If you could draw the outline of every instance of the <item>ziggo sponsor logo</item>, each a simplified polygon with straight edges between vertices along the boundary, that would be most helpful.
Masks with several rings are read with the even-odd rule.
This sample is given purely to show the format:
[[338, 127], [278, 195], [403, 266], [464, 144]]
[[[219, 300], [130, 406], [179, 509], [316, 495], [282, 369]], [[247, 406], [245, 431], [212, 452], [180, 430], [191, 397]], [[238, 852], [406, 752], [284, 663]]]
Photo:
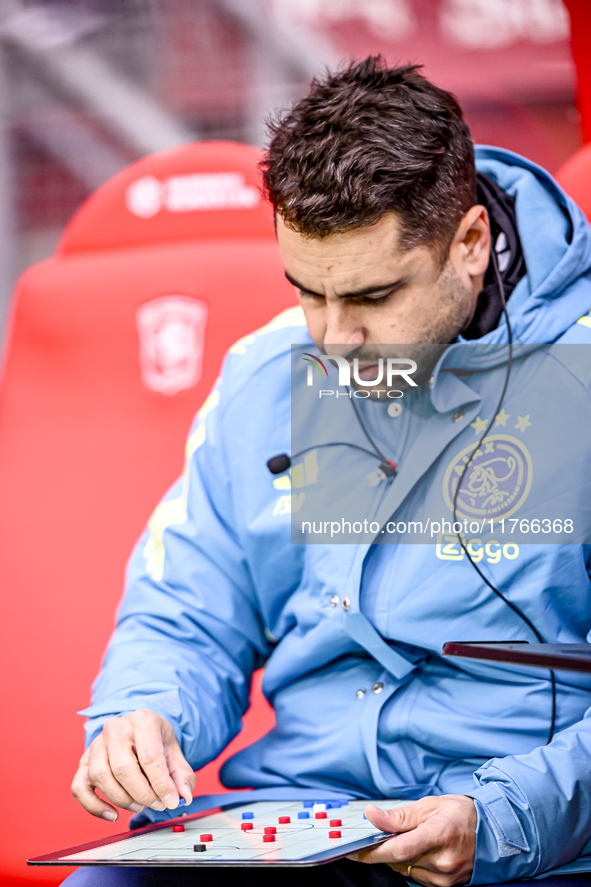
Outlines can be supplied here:
[[[478, 563], [484, 559], [491, 564], [498, 564], [502, 558], [513, 560], [518, 557], [520, 550], [518, 545], [514, 542], [502, 544], [494, 539], [484, 543], [478, 538], [472, 538], [465, 544], [470, 557], [474, 563]], [[447, 535], [439, 534], [437, 538], [436, 555], [439, 559], [449, 561], [460, 561], [464, 559], [465, 553], [459, 542], [457, 535]]]

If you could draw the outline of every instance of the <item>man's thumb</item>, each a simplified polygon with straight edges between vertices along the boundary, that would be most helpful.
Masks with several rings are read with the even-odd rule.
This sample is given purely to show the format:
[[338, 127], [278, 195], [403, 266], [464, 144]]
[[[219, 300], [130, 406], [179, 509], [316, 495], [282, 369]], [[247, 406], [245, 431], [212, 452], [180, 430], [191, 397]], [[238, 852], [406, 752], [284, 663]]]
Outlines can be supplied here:
[[413, 803], [406, 806], [394, 808], [389, 810], [384, 810], [372, 804], [367, 805], [364, 811], [367, 818], [374, 826], [384, 831], [392, 833], [397, 833], [409, 831], [417, 827], [425, 818], [417, 804]]

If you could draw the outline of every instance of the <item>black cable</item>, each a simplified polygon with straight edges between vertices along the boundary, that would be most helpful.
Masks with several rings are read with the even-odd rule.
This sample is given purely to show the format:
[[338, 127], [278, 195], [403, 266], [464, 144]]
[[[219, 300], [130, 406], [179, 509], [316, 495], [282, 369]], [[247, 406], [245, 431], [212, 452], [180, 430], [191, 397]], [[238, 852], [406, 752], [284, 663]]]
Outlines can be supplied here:
[[294, 459], [316, 449], [338, 446], [350, 447], [373, 457], [378, 457], [381, 461], [380, 468], [386, 476], [392, 478], [396, 476], [397, 470], [396, 463], [386, 457], [373, 440], [366, 428], [352, 398], [351, 402], [356, 417], [363, 432], [373, 449], [371, 451], [358, 445], [347, 442], [330, 442], [314, 445], [303, 449], [290, 456], [283, 454], [273, 457], [266, 463], [272, 474], [280, 474], [287, 470]]
[[383, 462], [390, 464], [394, 464], [381, 451], [373, 440], [368, 432], [356, 406], [353, 396], [351, 399], [351, 404], [358, 422], [364, 434], [374, 449], [374, 452], [379, 455]]
[[[457, 503], [460, 490], [465, 474], [473, 459], [492, 427], [496, 417], [500, 412], [508, 386], [513, 359], [513, 340], [512, 331], [506, 304], [503, 285], [498, 266], [496, 254], [493, 247], [491, 251], [491, 259], [496, 278], [502, 305], [502, 311], [507, 325], [509, 352], [505, 382], [497, 407], [486, 429], [474, 448], [462, 471], [457, 484], [453, 502], [453, 521], [455, 525], [457, 515]], [[487, 586], [525, 622], [540, 643], [547, 643], [535, 626], [519, 607], [505, 597], [487, 578], [472, 558], [460, 533], [457, 533], [458, 539], [461, 547], [467, 557], [469, 562]], [[551, 721], [547, 744], [551, 742], [555, 729], [557, 700], [556, 695], [556, 682], [554, 670], [549, 669], [552, 694]]]
[[[493, 247], [491, 251], [491, 259], [502, 305], [502, 311], [507, 327], [509, 352], [508, 356], [506, 377], [497, 407], [488, 425], [464, 466], [455, 491], [453, 503], [453, 523], [457, 521], [457, 503], [460, 490], [465, 474], [475, 455], [492, 428], [494, 422], [502, 407], [509, 383], [513, 360], [513, 336], [504, 293], [504, 289], [498, 266], [497, 257]], [[530, 629], [540, 643], [547, 643], [536, 627], [521, 609], [502, 594], [484, 574], [472, 558], [460, 533], [458, 533], [458, 540], [470, 563], [484, 582]], [[554, 670], [549, 669], [552, 695], [550, 728], [547, 743], [551, 742], [555, 729], [557, 700], [556, 695], [556, 682]], [[383, 461], [392, 464], [380, 450], [369, 434], [353, 399], [350, 400], [360, 427], [371, 445]]]
[[[303, 455], [313, 450], [330, 447], [342, 446], [354, 449], [362, 452], [374, 458], [381, 456], [376, 448], [372, 451], [358, 445], [347, 442], [328, 442], [313, 445], [303, 449], [290, 456], [284, 453], [273, 457], [266, 462], [267, 466], [270, 472], [275, 475], [281, 474], [291, 467], [293, 459]], [[396, 464], [388, 460], [384, 459], [379, 466], [385, 476], [391, 478], [396, 476]]]
[[328, 443], [317, 444], [299, 451], [291, 456], [292, 460], [306, 453], [316, 449], [337, 446], [343, 446], [355, 449], [374, 457], [378, 455], [386, 461], [385, 459], [376, 447], [373, 451], [371, 451], [363, 447], [347, 442], [326, 442]]
[[[505, 299], [503, 283], [499, 271], [496, 253], [492, 248], [491, 259], [501, 301], [503, 313], [507, 327], [509, 351], [505, 381], [497, 407], [489, 423], [464, 466], [458, 481], [453, 501], [453, 523], [456, 523], [458, 497], [466, 472], [479, 448], [490, 431], [496, 418], [502, 407], [508, 386], [513, 362], [513, 336]], [[332, 446], [348, 446], [372, 456], [378, 455], [382, 460], [382, 468], [386, 470], [388, 465], [396, 471], [395, 463], [388, 459], [371, 437], [361, 417], [353, 398], [351, 398], [351, 404], [358, 422], [365, 436], [372, 447], [372, 451], [348, 442], [334, 442], [312, 446], [293, 455], [292, 459], [314, 449]], [[483, 573], [472, 558], [460, 533], [457, 533], [459, 543], [469, 562], [483, 581], [530, 629], [540, 643], [547, 643], [533, 623], [518, 606], [506, 598]], [[549, 668], [552, 695], [551, 720], [547, 744], [551, 742], [555, 730], [557, 701], [555, 671]]]

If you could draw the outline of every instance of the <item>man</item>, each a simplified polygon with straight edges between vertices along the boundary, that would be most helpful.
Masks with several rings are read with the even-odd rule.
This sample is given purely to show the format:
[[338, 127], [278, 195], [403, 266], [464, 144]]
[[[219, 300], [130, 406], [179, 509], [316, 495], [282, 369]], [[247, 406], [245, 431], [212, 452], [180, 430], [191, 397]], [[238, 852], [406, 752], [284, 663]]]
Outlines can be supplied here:
[[[276, 709], [277, 728], [227, 762], [221, 776], [228, 788], [255, 787], [261, 797], [302, 797], [305, 789], [362, 798], [395, 797], [418, 800], [390, 813], [368, 806], [367, 818], [396, 837], [352, 860], [322, 869], [323, 884], [389, 884], [402, 874], [423, 885], [502, 882], [546, 872], [578, 858], [591, 834], [591, 720], [585, 720], [591, 682], [583, 676], [551, 678], [549, 673], [441, 660], [441, 643], [451, 639], [533, 639], [531, 629], [547, 640], [585, 640], [590, 627], [588, 549], [581, 545], [495, 546], [477, 574], [456, 539], [445, 545], [291, 545], [289, 507], [278, 507], [278, 492], [290, 488], [287, 472], [274, 481], [265, 463], [290, 450], [291, 344], [357, 356], [361, 382], [375, 379], [380, 348], [388, 344], [506, 343], [498, 269], [516, 343], [588, 343], [589, 324], [576, 322], [591, 309], [591, 231], [580, 213], [546, 173], [524, 159], [497, 149], [478, 149], [476, 178], [471, 137], [454, 97], [427, 82], [414, 67], [390, 69], [373, 57], [313, 84], [310, 94], [274, 124], [264, 170], [266, 191], [276, 211], [277, 235], [287, 275], [297, 288], [303, 314], [293, 309], [230, 349], [220, 381], [200, 411], [188, 441], [185, 475], [155, 511], [132, 559], [117, 627], [86, 715], [88, 745], [73, 783], [74, 795], [90, 813], [114, 821], [117, 805], [156, 820], [191, 798], [200, 768], [220, 752], [239, 729], [253, 669], [266, 663], [265, 691]], [[393, 410], [377, 396], [355, 402], [372, 448], [399, 472], [375, 487], [386, 503], [419, 488], [428, 497], [432, 475], [476, 439], [497, 407], [505, 368], [492, 394], [439, 403], [446, 380], [435, 372]], [[72, 875], [72, 884], [131, 883], [125, 871], [99, 872]], [[232, 871], [228, 884], [272, 884], [277, 875]], [[521, 392], [515, 382], [495, 419], [506, 423]], [[540, 418], [531, 413], [510, 419], [523, 432]], [[199, 884], [222, 883], [224, 875], [200, 873]], [[353, 444], [366, 472], [376, 461]], [[301, 884], [296, 871], [285, 871], [280, 883]], [[133, 883], [149, 884], [156, 875], [135, 873]], [[165, 883], [184, 883], [182, 875], [169, 872]], [[360, 431], [352, 411], [347, 425]]]

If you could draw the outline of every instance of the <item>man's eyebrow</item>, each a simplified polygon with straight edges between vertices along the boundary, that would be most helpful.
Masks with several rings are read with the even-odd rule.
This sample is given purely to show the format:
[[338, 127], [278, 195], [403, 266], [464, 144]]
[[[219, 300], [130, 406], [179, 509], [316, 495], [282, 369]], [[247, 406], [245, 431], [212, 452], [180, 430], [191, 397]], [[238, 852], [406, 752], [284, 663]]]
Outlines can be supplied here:
[[[337, 296], [343, 299], [364, 297], [379, 292], [396, 288], [402, 283], [402, 280], [397, 280], [393, 282], [380, 285], [376, 285], [365, 289], [347, 293]], [[285, 277], [289, 282], [302, 292], [324, 299], [324, 295], [311, 290], [299, 283], [285, 271]]]

